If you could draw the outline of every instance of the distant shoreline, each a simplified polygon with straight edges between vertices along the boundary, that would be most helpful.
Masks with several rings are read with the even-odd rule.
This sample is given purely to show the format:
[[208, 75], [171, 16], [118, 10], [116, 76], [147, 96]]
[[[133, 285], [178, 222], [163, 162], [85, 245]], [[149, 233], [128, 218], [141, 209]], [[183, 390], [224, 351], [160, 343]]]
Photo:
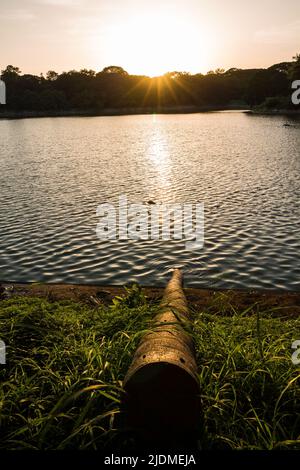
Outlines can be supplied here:
[[211, 105], [209, 106], [173, 106], [157, 108], [148, 108], [150, 107], [143, 108], [139, 107], [131, 108], [107, 108], [100, 110], [95, 110], [91, 109], [87, 110], [75, 110], [53, 111], [0, 111], [0, 119], [19, 119], [45, 117], [85, 117], [108, 116], [140, 115], [151, 114], [187, 114], [218, 111], [245, 111], [250, 112], [250, 109], [245, 105], [238, 105], [216, 106]]
[[19, 119], [38, 118], [61, 117], [98, 117], [121, 116], [140, 115], [163, 114], [191, 114], [226, 111], [239, 111], [247, 114], [254, 115], [283, 116], [300, 116], [300, 109], [281, 109], [257, 109], [248, 107], [244, 105], [238, 105], [216, 106], [210, 105], [212, 106], [175, 106], [156, 108], [106, 108], [102, 110], [75, 110], [53, 111], [0, 111], [0, 119]]
[[247, 111], [246, 110], [247, 114], [258, 115], [280, 116], [286, 115], [291, 116], [299, 116], [300, 114], [300, 109], [269, 109], [271, 110], [265, 109], [251, 109]]

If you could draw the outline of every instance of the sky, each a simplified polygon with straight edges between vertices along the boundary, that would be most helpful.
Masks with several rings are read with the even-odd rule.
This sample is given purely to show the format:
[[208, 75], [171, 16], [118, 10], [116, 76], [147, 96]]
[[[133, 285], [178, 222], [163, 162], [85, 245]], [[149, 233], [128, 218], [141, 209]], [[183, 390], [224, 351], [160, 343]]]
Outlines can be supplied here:
[[63, 71], [86, 68], [98, 71], [109, 65], [119, 65], [132, 74], [155, 76], [171, 71], [186, 71], [192, 73], [202, 73], [219, 68], [227, 69], [232, 67], [245, 68], [267, 67], [279, 62], [290, 61], [295, 54], [300, 52], [300, 0], [90, 0], [0, 0], [0, 70], [10, 64], [19, 67], [23, 73], [45, 74], [48, 70]]

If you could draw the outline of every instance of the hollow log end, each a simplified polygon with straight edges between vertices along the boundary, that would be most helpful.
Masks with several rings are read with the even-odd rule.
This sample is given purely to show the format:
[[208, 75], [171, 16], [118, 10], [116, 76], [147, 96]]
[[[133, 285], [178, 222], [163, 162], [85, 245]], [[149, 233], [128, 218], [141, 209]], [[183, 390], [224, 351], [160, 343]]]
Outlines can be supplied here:
[[184, 369], [173, 364], [160, 362], [156, 363], [148, 364], [142, 367], [129, 377], [124, 386], [126, 392], [126, 397], [124, 401], [124, 409], [126, 417], [126, 424], [137, 431], [142, 439], [156, 441], [184, 437], [189, 433], [194, 435], [198, 432], [200, 425], [200, 398], [198, 381]]

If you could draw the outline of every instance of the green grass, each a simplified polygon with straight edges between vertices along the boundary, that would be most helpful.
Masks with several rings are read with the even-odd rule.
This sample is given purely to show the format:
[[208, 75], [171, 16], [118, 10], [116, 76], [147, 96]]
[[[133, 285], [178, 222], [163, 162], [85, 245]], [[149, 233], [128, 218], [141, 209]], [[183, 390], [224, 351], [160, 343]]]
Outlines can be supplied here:
[[[130, 445], [129, 434], [119, 428], [118, 419], [122, 394], [122, 382], [140, 338], [157, 309], [157, 305], [148, 303], [138, 289], [131, 289], [123, 299], [116, 298], [111, 306], [94, 309], [67, 301], [51, 302], [45, 299], [16, 297], [0, 302], [0, 339], [7, 344], [7, 365], [0, 365], [0, 449], [99, 449], [113, 445], [116, 450]], [[259, 312], [255, 315], [248, 315], [249, 312], [232, 312], [232, 316], [213, 315], [208, 308], [207, 312], [194, 312], [193, 336], [195, 341], [203, 408], [203, 426], [202, 449], [259, 449], [300, 448], [300, 368], [291, 362], [292, 341], [300, 338], [300, 319], [271, 318], [272, 312]]]

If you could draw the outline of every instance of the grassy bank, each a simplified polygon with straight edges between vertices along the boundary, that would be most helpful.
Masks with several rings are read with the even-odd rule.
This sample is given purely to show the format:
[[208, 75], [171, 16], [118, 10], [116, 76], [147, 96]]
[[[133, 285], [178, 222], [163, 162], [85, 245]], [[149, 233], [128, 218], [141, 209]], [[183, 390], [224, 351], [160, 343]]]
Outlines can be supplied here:
[[[106, 446], [113, 446], [115, 450], [130, 446], [130, 433], [119, 428], [118, 421], [123, 379], [139, 340], [157, 309], [157, 301], [149, 302], [138, 289], [130, 289], [123, 298], [116, 297], [111, 304], [92, 307], [82, 303], [69, 301], [51, 301], [45, 298], [14, 297], [0, 302], [0, 339], [7, 344], [7, 365], [0, 365], [0, 448], [5, 449], [101, 449]], [[300, 318], [284, 319], [274, 316], [274, 311], [260, 311], [254, 308], [240, 311], [230, 307], [228, 299], [221, 293], [203, 310], [194, 312], [193, 336], [195, 341], [204, 415], [203, 420], [204, 434], [202, 448], [259, 449], [300, 448], [300, 369], [291, 362], [291, 343], [300, 337]]]

